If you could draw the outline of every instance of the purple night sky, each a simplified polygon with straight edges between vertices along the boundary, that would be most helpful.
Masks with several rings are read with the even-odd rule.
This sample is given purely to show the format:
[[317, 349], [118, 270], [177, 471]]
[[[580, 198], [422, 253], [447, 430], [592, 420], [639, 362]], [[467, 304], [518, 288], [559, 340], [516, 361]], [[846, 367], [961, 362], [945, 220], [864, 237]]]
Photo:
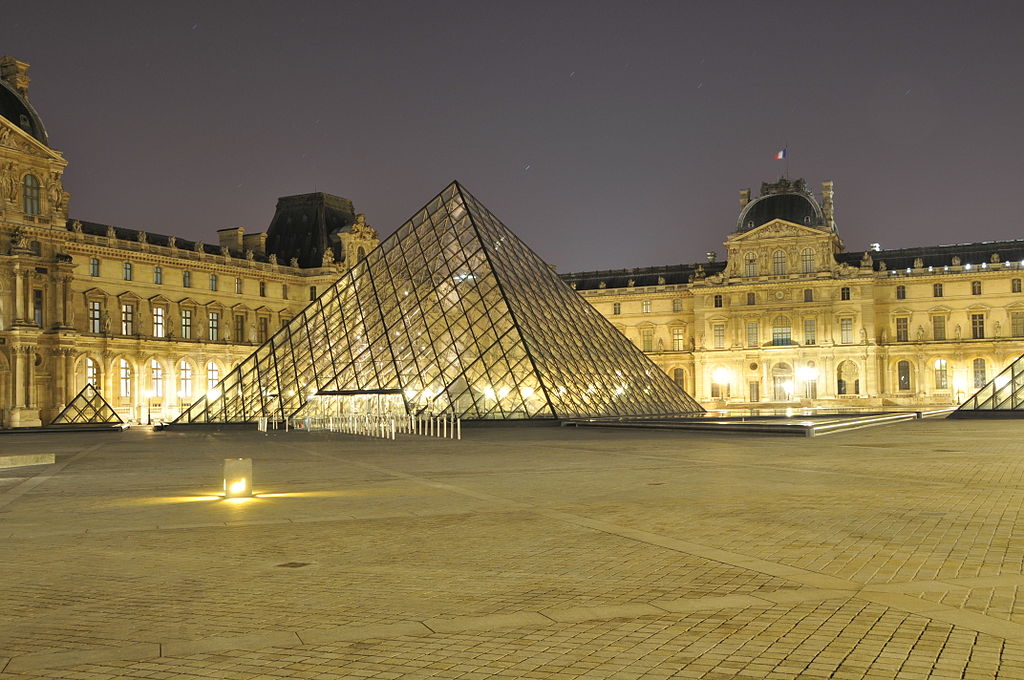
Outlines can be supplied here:
[[527, 243], [562, 272], [700, 261], [736, 227], [738, 190], [776, 179], [785, 169], [773, 154], [788, 143], [791, 177], [805, 177], [817, 195], [822, 179], [835, 180], [837, 225], [849, 251], [864, 250], [871, 241], [895, 247], [1024, 237], [1018, 209], [1024, 172], [1024, 135], [1021, 131], [1024, 4], [992, 2], [513, 2], [41, 2], [8, 4], [0, 37], [0, 52], [31, 63], [31, 99], [70, 165], [65, 178], [73, 217], [214, 242], [216, 228], [267, 229], [278, 196], [322, 190], [350, 198], [383, 237], [453, 179], [458, 179]]

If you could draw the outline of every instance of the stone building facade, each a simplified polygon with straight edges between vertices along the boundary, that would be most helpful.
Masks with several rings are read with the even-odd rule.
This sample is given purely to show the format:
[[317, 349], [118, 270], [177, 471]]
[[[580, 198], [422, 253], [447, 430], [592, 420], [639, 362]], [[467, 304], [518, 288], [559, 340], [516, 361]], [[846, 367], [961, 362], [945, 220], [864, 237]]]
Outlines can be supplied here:
[[281, 198], [267, 232], [247, 233], [241, 226], [220, 230], [213, 244], [68, 218], [70, 196], [61, 182], [67, 162], [50, 144], [43, 122], [29, 101], [28, 65], [9, 57], [0, 58], [0, 428], [47, 425], [87, 382], [94, 384], [124, 419], [137, 422], [174, 418], [299, 311], [378, 243], [377, 235], [347, 199], [320, 193]]
[[754, 199], [748, 189], [740, 192], [740, 213], [734, 230], [724, 242], [728, 258], [695, 264], [566, 274], [562, 277], [705, 406], [822, 406], [947, 405], [962, 402], [1024, 351], [1024, 240], [979, 242], [893, 250], [846, 253], [835, 224], [832, 182], [823, 182], [820, 197], [813, 196], [802, 179], [765, 183]]

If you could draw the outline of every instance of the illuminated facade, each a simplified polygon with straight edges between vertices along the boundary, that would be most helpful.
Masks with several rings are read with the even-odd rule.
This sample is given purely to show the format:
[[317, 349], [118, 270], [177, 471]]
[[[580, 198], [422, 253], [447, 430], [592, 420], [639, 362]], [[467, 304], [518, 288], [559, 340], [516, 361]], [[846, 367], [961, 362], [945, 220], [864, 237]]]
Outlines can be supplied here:
[[876, 406], [960, 403], [975, 392], [1024, 352], [1024, 240], [1000, 241], [847, 253], [835, 227], [832, 182], [824, 182], [820, 198], [813, 196], [801, 179], [762, 184], [760, 195], [752, 199], [749, 190], [740, 192], [740, 213], [735, 229], [726, 240], [727, 259], [696, 264], [567, 274], [562, 277], [676, 381], [706, 406], [789, 405]]
[[94, 384], [122, 420], [136, 422], [175, 418], [377, 244], [376, 234], [346, 199], [320, 193], [281, 198], [267, 232], [247, 233], [241, 227], [219, 230], [215, 245], [68, 218], [69, 195], [60, 182], [67, 162], [50, 144], [41, 119], [28, 101], [28, 65], [8, 57], [0, 58], [0, 428], [48, 425], [87, 384]]

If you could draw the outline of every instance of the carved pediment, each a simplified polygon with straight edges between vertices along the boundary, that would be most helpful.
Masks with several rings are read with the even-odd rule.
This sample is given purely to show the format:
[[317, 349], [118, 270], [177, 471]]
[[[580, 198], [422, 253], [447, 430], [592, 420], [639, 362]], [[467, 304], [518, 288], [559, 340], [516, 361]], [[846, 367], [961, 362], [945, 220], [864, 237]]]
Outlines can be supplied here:
[[48, 147], [17, 126], [4, 120], [0, 120], [0, 147], [6, 147], [26, 154], [58, 161], [62, 164], [66, 162], [60, 153]]
[[821, 237], [830, 235], [818, 229], [790, 222], [780, 219], [775, 219], [749, 231], [731, 235], [728, 240], [733, 242], [754, 240], [764, 238], [778, 238], [816, 236]]
[[141, 297], [134, 292], [130, 290], [126, 290], [116, 296], [120, 300], [128, 300], [141, 301]]
[[189, 297], [186, 297], [181, 299], [176, 303], [180, 306], [184, 306], [197, 307], [201, 306], [195, 300]]
[[149, 297], [148, 299], [151, 305], [167, 305], [171, 303], [171, 300], [160, 294]]

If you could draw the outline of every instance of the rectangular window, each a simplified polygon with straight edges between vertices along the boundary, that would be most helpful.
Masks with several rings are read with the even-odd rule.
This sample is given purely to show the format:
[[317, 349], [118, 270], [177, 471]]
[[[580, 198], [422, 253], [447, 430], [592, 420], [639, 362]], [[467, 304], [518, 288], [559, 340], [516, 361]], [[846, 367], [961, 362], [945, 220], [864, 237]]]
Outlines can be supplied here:
[[154, 337], [161, 338], [165, 336], [165, 310], [161, 307], [154, 307], [152, 314], [152, 322], [153, 326], [152, 331]]
[[896, 288], [896, 299], [906, 299], [906, 287], [903, 285], [898, 285]]
[[714, 349], [723, 349], [725, 346], [725, 324], [714, 324], [713, 328]]
[[133, 267], [131, 262], [123, 262], [123, 280], [128, 281], [132, 281]]
[[163, 368], [159, 361], [155, 360], [151, 360], [151, 387], [153, 394], [152, 396], [158, 399], [162, 399], [164, 395], [164, 373]]
[[641, 347], [643, 351], [648, 352], [653, 351], [653, 329], [643, 329], [641, 332], [641, 341], [642, 339]]
[[713, 299], [713, 305], [715, 308], [719, 308], [723, 307], [723, 295], [715, 295]]
[[939, 283], [935, 283], [937, 284], [933, 284], [933, 297], [943, 297], [943, 284]]
[[1024, 312], [1011, 312], [1011, 332], [1013, 337], [1024, 337]]
[[33, 318], [36, 325], [41, 328], [43, 327], [43, 290], [39, 289], [33, 289]]
[[289, 299], [289, 294], [288, 285], [286, 284], [282, 284], [282, 299]]
[[181, 335], [182, 339], [192, 339], [192, 310], [186, 310], [181, 310]]
[[816, 345], [816, 319], [804, 319], [804, 337], [806, 345]]
[[235, 315], [234, 320], [234, 338], [237, 343], [245, 342], [245, 315]]
[[909, 317], [897, 317], [895, 321], [896, 325], [896, 342], [908, 342], [909, 338]]
[[259, 284], [259, 294], [262, 298], [266, 296], [266, 285], [265, 281], [260, 281]]
[[219, 341], [219, 312], [209, 312], [208, 321], [209, 341]]
[[849, 287], [842, 287], [840, 293], [841, 291], [841, 300], [846, 301], [851, 299], [851, 291]]
[[1020, 278], [1016, 278], [1011, 280], [1011, 292], [1018, 293], [1022, 292], [1022, 282]]
[[613, 303], [612, 310], [612, 314], [615, 315], [620, 315], [621, 313], [621, 303], [615, 302], [617, 303]]
[[984, 314], [971, 314], [972, 339], [981, 339], [985, 338], [985, 319]]
[[941, 390], [948, 389], [948, 380], [947, 361], [943, 359], [937, 359], [935, 362], [935, 388]]
[[755, 321], [746, 323], [746, 343], [747, 347], [756, 347], [760, 344], [759, 323]]
[[804, 293], [803, 296], [804, 302], [813, 302], [813, 289], [804, 289]]
[[756, 305], [756, 294], [752, 292], [748, 292], [746, 295], [746, 305]]
[[944, 316], [932, 316], [933, 335], [933, 339], [939, 341], [946, 340], [946, 320]]
[[853, 337], [852, 333], [853, 325], [853, 318], [843, 318], [840, 320], [841, 334], [841, 342], [844, 344], [849, 344], [853, 342]]
[[686, 348], [686, 344], [684, 330], [680, 328], [674, 328], [672, 331], [673, 351], [684, 351]]
[[155, 266], [153, 270], [153, 284], [162, 284], [162, 266]]
[[211, 291], [218, 291], [218, 278], [216, 274], [209, 274], [209, 287]]
[[126, 336], [134, 334], [134, 304], [121, 304], [121, 334]]
[[673, 299], [673, 312], [682, 312], [682, 299]]
[[778, 322], [772, 327], [772, 342], [773, 346], [783, 346], [792, 344], [791, 329], [787, 321], [786, 325], [779, 325]]
[[242, 294], [242, 278], [234, 278], [235, 286], [235, 294]]
[[88, 301], [88, 324], [89, 332], [94, 333], [101, 333], [101, 318], [102, 312], [101, 303], [98, 301]]
[[312, 301], [316, 299], [317, 295], [317, 287], [315, 286], [310, 286], [309, 289], [309, 300]]
[[261, 344], [266, 342], [268, 337], [268, 333], [269, 323], [267, 318], [260, 318], [258, 326], [258, 342]]
[[90, 263], [89, 270], [90, 276], [98, 277], [100, 274], [100, 260], [94, 257], [90, 259]]
[[650, 313], [651, 311], [651, 302], [649, 301], [643, 301], [642, 304], [642, 312], [645, 313]]
[[182, 283], [183, 287], [188, 288], [192, 286], [191, 279], [191, 271], [185, 270], [182, 274]]
[[127, 361], [122, 359], [119, 364], [119, 382], [120, 388], [119, 393], [122, 398], [130, 398], [131, 394], [131, 368]]

